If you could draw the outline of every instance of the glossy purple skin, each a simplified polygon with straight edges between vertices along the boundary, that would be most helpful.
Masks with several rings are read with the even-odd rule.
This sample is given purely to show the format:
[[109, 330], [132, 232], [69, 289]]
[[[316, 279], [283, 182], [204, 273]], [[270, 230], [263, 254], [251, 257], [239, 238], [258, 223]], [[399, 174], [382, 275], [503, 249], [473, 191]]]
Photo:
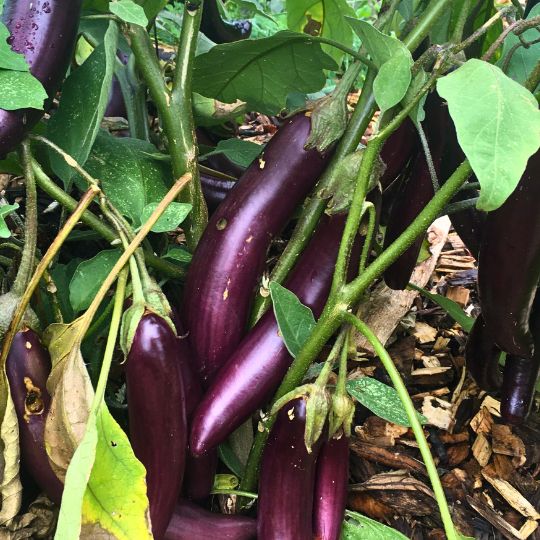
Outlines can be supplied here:
[[342, 434], [340, 438], [333, 438], [324, 442], [318, 456], [314, 498], [313, 523], [314, 540], [339, 540], [346, 505], [349, 467], [349, 439]]
[[[433, 196], [434, 192], [432, 181], [425, 157], [422, 153], [418, 153], [413, 164], [410, 176], [405, 179], [396, 195], [396, 199], [392, 207], [389, 221], [384, 240], [384, 249], [390, 246], [416, 218], [421, 211]], [[387, 286], [395, 290], [402, 290], [406, 288], [410, 280], [411, 275], [416, 265], [424, 237], [423, 234], [384, 272], [384, 280]]]
[[387, 167], [380, 179], [383, 190], [387, 188], [405, 169], [409, 161], [416, 155], [419, 145], [418, 137], [415, 127], [411, 120], [407, 118], [394, 133], [393, 132], [383, 146], [380, 156]]
[[147, 491], [150, 507], [150, 513], [154, 537], [159, 540], [163, 537], [172, 514], [181, 488], [185, 464], [187, 424], [185, 405], [185, 395], [178, 365], [177, 339], [175, 333], [162, 318], [153, 313], [146, 313], [139, 322], [125, 366], [128, 402], [130, 438], [135, 455], [145, 467], [147, 472]]
[[[209, 388], [195, 413], [190, 434], [190, 449], [196, 454], [202, 454], [221, 443], [271, 397], [283, 378], [293, 359], [278, 332], [278, 326], [273, 310], [269, 309], [261, 318], [236, 349]], [[315, 317], [319, 317], [329, 293], [340, 241], [345, 222], [345, 216], [336, 216], [330, 219], [326, 215], [285, 283], [285, 287], [295, 293], [303, 303], [313, 310]]]
[[6, 361], [6, 372], [19, 424], [19, 431], [21, 455], [21, 460], [37, 484], [55, 504], [59, 505], [62, 497], [63, 485], [52, 470], [45, 448], [44, 439], [45, 424], [50, 405], [50, 396], [46, 388], [46, 382], [51, 369], [51, 362], [48, 352], [41, 343], [37, 334], [32, 329], [26, 329], [18, 332], [15, 336]]
[[182, 500], [177, 505], [166, 532], [164, 540], [251, 540], [256, 538], [256, 523], [254, 519], [245, 516], [216, 514], [203, 509], [187, 501]]
[[499, 368], [499, 361], [500, 351], [494, 344], [493, 338], [489, 333], [485, 325], [482, 315], [479, 315], [475, 322], [467, 340], [465, 355], [467, 367], [479, 387], [487, 391], [496, 391], [500, 389], [502, 382], [502, 374]]
[[231, 180], [227, 180], [209, 175], [209, 174], [202, 173], [200, 177], [203, 194], [207, 204], [209, 212], [213, 213], [236, 184], [236, 182]]
[[211, 218], [194, 254], [185, 283], [183, 314], [196, 361], [196, 370], [206, 385], [235, 350], [245, 332], [252, 293], [264, 268], [266, 253], [272, 238], [283, 229], [296, 208], [312, 189], [328, 161], [315, 150], [305, 151], [304, 145], [309, 135], [311, 120], [303, 114], [299, 114], [287, 121], [266, 146], [264, 151], [246, 171], [232, 191]]
[[478, 287], [484, 320], [498, 347], [509, 354], [523, 358], [532, 358], [534, 350], [533, 337], [529, 327], [529, 322], [533, 303], [540, 277], [540, 214], [538, 202], [540, 198], [540, 150], [529, 159], [525, 172], [516, 189], [501, 207], [488, 214], [479, 257]]
[[109, 98], [106, 110], [104, 116], [107, 117], [118, 117], [127, 118], [127, 113], [124, 100], [121, 89], [120, 84], [117, 78], [113, 77], [111, 89], [109, 94]]
[[275, 423], [271, 430], [262, 458], [259, 482], [257, 521], [258, 540], [313, 540], [312, 523], [315, 479], [317, 459], [322, 441], [322, 436], [312, 448], [312, 453], [307, 452], [304, 441], [304, 435], [306, 419], [306, 403], [302, 397], [288, 403], [279, 412]]
[[[188, 451], [186, 455], [186, 463], [182, 489], [183, 495], [190, 500], [201, 501], [209, 496], [213, 485], [218, 459], [216, 449], [196, 458]], [[191, 425], [193, 415], [203, 396], [202, 387], [190, 364], [193, 356], [186, 338], [179, 337], [177, 343], [179, 358], [179, 366], [184, 388], [186, 403], [186, 413], [188, 425]], [[179, 334], [183, 333], [176, 324]]]
[[[30, 67], [30, 71], [43, 85], [50, 98], [54, 95], [64, 76], [71, 60], [77, 33], [82, 0], [6, 0], [2, 16], [2, 20], [11, 32], [8, 42], [14, 51], [23, 53]], [[0, 157], [11, 151], [23, 140], [26, 134], [39, 120], [43, 115], [43, 111], [28, 109], [13, 111], [0, 110]]]
[[252, 26], [251, 22], [247, 20], [227, 21], [222, 19], [217, 3], [222, 0], [205, 0], [203, 7], [203, 12], [201, 22], [201, 31], [210, 39], [215, 43], [219, 44], [232, 42], [248, 38], [251, 34]]

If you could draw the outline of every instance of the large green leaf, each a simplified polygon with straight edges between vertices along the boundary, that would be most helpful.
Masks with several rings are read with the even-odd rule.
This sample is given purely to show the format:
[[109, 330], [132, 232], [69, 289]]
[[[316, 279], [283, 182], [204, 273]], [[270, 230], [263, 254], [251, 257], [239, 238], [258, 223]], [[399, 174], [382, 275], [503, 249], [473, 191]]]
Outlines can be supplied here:
[[[348, 381], [346, 386], [348, 393], [376, 415], [390, 422], [405, 426], [410, 426], [410, 422], [402, 403], [395, 389], [371, 377], [363, 377], [359, 379]], [[419, 420], [423, 423], [427, 422], [426, 418], [419, 413], [417, 413]]]
[[515, 189], [524, 171], [529, 157], [537, 151], [540, 146], [540, 112], [535, 98], [529, 91], [508, 77], [497, 67], [477, 59], [471, 59], [454, 72], [440, 79], [437, 84], [438, 93], [448, 102], [449, 111], [456, 128], [458, 141], [481, 185], [480, 195], [477, 206], [480, 210], [491, 211], [499, 207]]
[[341, 540], [407, 540], [407, 537], [398, 531], [383, 524], [369, 518], [358, 513], [346, 510], [346, 515], [349, 519], [344, 521], [341, 536]]
[[145, 12], [142, 6], [139, 5], [132, 0], [114, 0], [110, 2], [109, 7], [110, 12], [114, 14], [125, 22], [142, 26], [146, 26], [148, 22]]
[[0, 205], [0, 238], [8, 238], [11, 236], [11, 232], [5, 221], [5, 218], [14, 212], [20, 207], [16, 202], [15, 204], [6, 204]]
[[[149, 143], [135, 139], [114, 137], [102, 130], [98, 135], [85, 167], [92, 175], [100, 180], [103, 190], [117, 208], [136, 226], [141, 225], [141, 217], [144, 209], [148, 204], [160, 201], [166, 194], [172, 178], [169, 162], [154, 159], [150, 156], [156, 153], [156, 148]], [[84, 190], [84, 181], [80, 178], [76, 178], [75, 183]]]
[[270, 37], [256, 40], [245, 40], [215, 46], [209, 52], [196, 56], [194, 73], [194, 91], [204, 96], [215, 98], [227, 103], [231, 103], [239, 99], [247, 103], [248, 108], [268, 114], [274, 114], [285, 106], [287, 95], [294, 91], [305, 93], [315, 92], [323, 88], [326, 79], [323, 69], [337, 69], [336, 63], [309, 36], [289, 31], [281, 31]]
[[0, 22], [0, 68], [5, 69], [24, 71], [29, 71], [29, 67], [23, 54], [13, 51], [7, 41], [10, 35], [10, 32], [4, 24]]
[[[111, 21], [109, 25], [103, 42], [93, 52], [83, 65], [74, 71], [69, 77], [64, 85], [59, 109], [49, 122], [48, 133], [49, 138], [83, 165], [86, 161], [99, 130], [108, 101], [114, 68], [118, 38], [117, 24]], [[75, 171], [53, 150], [49, 151], [51, 165], [54, 171], [63, 181], [66, 187], [70, 187]]]
[[[540, 41], [526, 48], [521, 46], [515, 50], [508, 65], [506, 72], [509, 77], [522, 84], [526, 81], [528, 77], [536, 65], [540, 57]], [[539, 36], [538, 32], [536, 28], [532, 28], [525, 32], [519, 37], [512, 33], [507, 36], [504, 42], [502, 53], [498, 65], [502, 68], [506, 57], [510, 50], [523, 40], [527, 42], [532, 42], [537, 40]], [[540, 4], [534, 6], [528, 15], [527, 20], [540, 15]]]
[[379, 70], [374, 81], [374, 96], [381, 110], [387, 110], [400, 102], [405, 96], [411, 82], [411, 69], [413, 62], [411, 53], [402, 42], [381, 32], [368, 22], [347, 17], [347, 21], [362, 41], [362, 44], [366, 49]]
[[296, 295], [276, 282], [270, 282], [270, 291], [272, 299], [274, 312], [279, 327], [280, 333], [288, 350], [292, 356], [296, 356], [310, 335], [316, 323], [311, 310], [302, 304]]
[[0, 108], [7, 110], [15, 110], [25, 108], [43, 109], [43, 105], [47, 95], [40, 81], [34, 77], [31, 73], [23, 71], [0, 70]]
[[[287, 0], [286, 6], [287, 12], [287, 24], [289, 29], [334, 40], [349, 47], [353, 45], [353, 34], [350, 27], [344, 18], [348, 16], [355, 17], [354, 11], [345, 0]], [[334, 58], [339, 65], [345, 53], [335, 47], [323, 45], [323, 50]]]
[[245, 168], [249, 166], [257, 156], [261, 153], [265, 146], [248, 141], [234, 138], [235, 139], [226, 139], [219, 141], [215, 149], [205, 155], [205, 157], [217, 154], [223, 154], [232, 161], [238, 165]]

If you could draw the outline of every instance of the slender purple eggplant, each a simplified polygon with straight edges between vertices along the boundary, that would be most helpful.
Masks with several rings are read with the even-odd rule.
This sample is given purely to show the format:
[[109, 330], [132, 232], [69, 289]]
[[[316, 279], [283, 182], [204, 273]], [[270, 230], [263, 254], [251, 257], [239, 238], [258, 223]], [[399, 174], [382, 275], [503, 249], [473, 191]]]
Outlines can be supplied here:
[[[279, 329], [273, 310], [268, 310], [243, 340], [220, 371], [218, 376], [210, 386], [194, 415], [190, 437], [190, 450], [197, 455], [203, 454], [223, 441], [270, 398], [279, 385], [293, 359], [279, 334]], [[337, 215], [331, 218], [325, 216], [307, 247], [285, 283], [286, 287], [297, 295], [304, 304], [311, 308], [316, 318], [320, 315], [330, 290], [331, 282], [346, 216]]]
[[465, 352], [466, 363], [469, 371], [479, 386], [486, 391], [496, 391], [500, 389], [502, 382], [502, 375], [499, 365], [500, 350], [495, 346], [493, 337], [489, 334], [481, 313], [476, 320], [468, 337]]
[[349, 464], [349, 439], [342, 433], [339, 438], [333, 438], [324, 442], [318, 456], [314, 498], [313, 523], [314, 540], [339, 540], [346, 505]]
[[41, 343], [38, 336], [33, 330], [27, 328], [18, 332], [15, 336], [6, 361], [6, 373], [19, 424], [19, 431], [21, 455], [21, 461], [37, 484], [53, 502], [59, 505], [62, 497], [63, 485], [53, 471], [46, 452], [44, 437], [45, 424], [50, 405], [50, 396], [46, 388], [46, 384], [51, 368], [51, 362], [48, 352]]
[[236, 182], [232, 180], [228, 180], [204, 173], [201, 173], [200, 177], [203, 194], [207, 204], [209, 212], [213, 213], [236, 184]]
[[532, 358], [534, 351], [534, 341], [529, 326], [529, 320], [540, 277], [540, 216], [538, 204], [540, 197], [540, 183], [538, 179], [540, 168], [540, 150], [529, 159], [524, 173], [517, 187], [501, 207], [489, 213], [487, 217], [479, 257], [478, 287], [483, 315], [486, 325], [499, 348], [509, 354], [523, 358]]
[[225, 515], [213, 513], [203, 509], [187, 501], [181, 500], [177, 505], [163, 540], [252, 540], [256, 538], [256, 521], [249, 517], [237, 515]]
[[253, 291], [264, 268], [266, 253], [272, 238], [282, 230], [297, 207], [314, 186], [328, 159], [314, 150], [303, 150], [311, 129], [310, 118], [301, 113], [287, 121], [270, 141], [263, 152], [246, 171], [230, 194], [213, 215], [198, 245], [189, 268], [184, 291], [183, 313], [196, 361], [196, 370], [206, 384], [235, 350], [245, 331]]
[[180, 491], [184, 472], [187, 437], [187, 425], [184, 388], [180, 373], [177, 342], [177, 336], [165, 320], [152, 312], [146, 312], [140, 320], [129, 351], [125, 368], [127, 389], [130, 437], [135, 455], [145, 466], [147, 473], [147, 490], [153, 534], [157, 540], [163, 538]]
[[[186, 455], [186, 465], [182, 488], [183, 495], [190, 500], [197, 501], [205, 500], [210, 494], [213, 485], [218, 459], [216, 450], [214, 449], [200, 456], [194, 456], [188, 451]], [[194, 413], [202, 399], [203, 393], [200, 382], [190, 365], [193, 358], [187, 339], [180, 337], [177, 340], [179, 367], [184, 387], [186, 406], [187, 425], [191, 426]], [[178, 318], [178, 323], [175, 322], [179, 335], [183, 334]]]
[[313, 540], [312, 520], [317, 459], [322, 442], [322, 437], [313, 445], [311, 454], [307, 451], [304, 440], [304, 435], [306, 424], [306, 402], [303, 397], [287, 403], [278, 413], [276, 421], [272, 428], [263, 454], [260, 473], [257, 524], [258, 540]]
[[[13, 50], [23, 54], [30, 68], [30, 72], [42, 83], [49, 97], [52, 98], [60, 85], [71, 60], [77, 34], [82, 0], [5, 0], [2, 19], [11, 33], [8, 42]], [[0, 157], [11, 151], [23, 140], [27, 132], [40, 120], [45, 112], [34, 109], [25, 109], [10, 111], [0, 109]]]

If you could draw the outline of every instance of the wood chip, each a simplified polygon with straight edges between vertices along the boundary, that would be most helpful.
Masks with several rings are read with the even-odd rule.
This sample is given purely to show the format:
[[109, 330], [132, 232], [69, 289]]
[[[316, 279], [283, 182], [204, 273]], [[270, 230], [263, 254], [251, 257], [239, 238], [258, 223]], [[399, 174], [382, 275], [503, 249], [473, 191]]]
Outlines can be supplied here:
[[439, 398], [428, 396], [424, 398], [421, 412], [427, 419], [429, 423], [435, 426], [448, 431], [454, 422], [454, 416], [452, 404]]
[[492, 427], [492, 445], [494, 453], [506, 455], [512, 457], [514, 466], [519, 467], [525, 464], [526, 460], [526, 452], [524, 443], [519, 437], [514, 434], [509, 426], [502, 424], [494, 424]]
[[508, 482], [504, 480], [490, 476], [483, 469], [482, 475], [506, 501], [518, 512], [525, 517], [536, 520], [540, 519], [540, 515], [528, 500]]
[[471, 419], [470, 424], [471, 429], [477, 434], [482, 433], [490, 434], [494, 421], [493, 417], [488, 408], [482, 407], [475, 416]]
[[464, 287], [459, 286], [457, 287], [448, 287], [446, 294], [446, 297], [451, 300], [452, 300], [462, 307], [464, 307], [469, 303], [470, 295], [470, 290]]
[[472, 447], [472, 451], [473, 455], [481, 467], [485, 467], [487, 465], [492, 454], [492, 449], [490, 444], [487, 438], [483, 433], [479, 433], [476, 438], [474, 442]]
[[424, 344], [434, 342], [437, 336], [437, 329], [424, 322], [416, 322], [414, 330], [412, 334], [418, 341], [420, 344]]

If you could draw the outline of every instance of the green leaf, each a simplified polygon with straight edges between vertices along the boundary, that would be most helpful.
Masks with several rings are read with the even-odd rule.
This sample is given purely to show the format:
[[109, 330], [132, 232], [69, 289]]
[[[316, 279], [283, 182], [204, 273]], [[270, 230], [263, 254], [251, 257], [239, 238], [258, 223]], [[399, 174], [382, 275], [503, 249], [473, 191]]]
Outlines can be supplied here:
[[407, 537], [398, 531], [385, 525], [353, 511], [346, 510], [346, 516], [350, 519], [344, 521], [341, 536], [341, 540], [407, 540]]
[[[100, 179], [103, 191], [121, 213], [129, 218], [135, 227], [140, 226], [143, 209], [150, 203], [160, 201], [168, 191], [167, 186], [171, 184], [172, 175], [169, 162], [155, 159], [156, 149], [152, 144], [136, 139], [114, 137], [102, 130], [97, 137], [85, 167], [94, 177]], [[85, 182], [80, 178], [74, 178], [78, 188], [85, 189]]]
[[104, 280], [108, 275], [121, 255], [121, 250], [115, 249], [100, 252], [90, 259], [80, 263], [74, 273], [69, 285], [69, 296], [71, 305], [74, 311], [78, 312], [88, 308], [98, 291]]
[[492, 211], [499, 207], [515, 189], [525, 169], [528, 158], [536, 152], [540, 146], [540, 112], [535, 98], [529, 91], [508, 77], [497, 67], [476, 59], [471, 59], [454, 72], [440, 79], [437, 84], [438, 93], [448, 101], [449, 111], [456, 127], [458, 141], [481, 185], [480, 195], [477, 205], [479, 210]]
[[[294, 31], [301, 32], [334, 40], [348, 47], [353, 45], [353, 35], [350, 27], [345, 20], [346, 16], [354, 17], [355, 13], [345, 0], [287, 0], [286, 7], [288, 28]], [[334, 58], [339, 65], [345, 54], [340, 50], [330, 45], [323, 45], [323, 50]]]
[[287, 96], [292, 91], [307, 93], [316, 92], [325, 86], [326, 78], [323, 69], [338, 69], [333, 59], [323, 52], [319, 44], [314, 42], [309, 36], [289, 31], [281, 31], [270, 37], [256, 40], [244, 40], [215, 46], [209, 52], [196, 56], [194, 72], [194, 91], [206, 97], [212, 97], [229, 104], [239, 99], [246, 102], [249, 109], [268, 114], [275, 114], [285, 105]]
[[382, 112], [386, 111], [399, 103], [405, 96], [410, 85], [412, 76], [411, 71], [410, 54], [404, 54], [400, 52], [382, 65], [379, 70], [373, 84], [374, 95], [378, 105]]
[[[410, 427], [410, 423], [405, 410], [396, 390], [393, 388], [371, 377], [363, 377], [357, 380], [352, 380], [347, 382], [346, 386], [348, 393], [376, 415], [390, 422], [404, 426]], [[421, 423], [427, 423], [427, 419], [417, 411], [417, 415]]]
[[238, 477], [232, 474], [219, 473], [215, 475], [214, 479], [213, 488], [215, 490], [228, 490], [235, 489], [239, 484]]
[[[192, 205], [190, 204], [175, 202], [171, 202], [165, 211], [154, 225], [151, 230], [156, 233], [167, 232], [175, 230], [184, 220], [192, 209]], [[142, 212], [141, 219], [141, 223], [143, 224], [148, 220], [152, 213], [157, 207], [159, 203], [156, 201], [145, 206]]]
[[0, 22], [0, 68], [4, 69], [22, 71], [29, 71], [29, 67], [23, 54], [13, 51], [7, 41], [10, 35], [10, 32], [4, 24]]
[[0, 108], [7, 110], [15, 110], [23, 108], [43, 109], [44, 100], [47, 99], [47, 95], [40, 81], [28, 72], [4, 70], [0, 70]]
[[252, 142], [234, 138], [235, 139], [227, 139], [219, 141], [215, 149], [205, 155], [205, 157], [216, 154], [223, 154], [236, 164], [247, 168], [252, 162], [263, 150], [264, 146]]
[[165, 258], [174, 260], [183, 263], [187, 263], [191, 262], [192, 254], [185, 249], [179, 246], [172, 246], [163, 257]]
[[11, 237], [11, 232], [5, 221], [5, 217], [16, 211], [20, 206], [16, 203], [14, 204], [10, 204], [0, 205], [0, 238], [7, 238]]
[[143, 7], [130, 0], [114, 0], [109, 3], [109, 11], [117, 16], [125, 22], [145, 27], [147, 27], [148, 21]]
[[7, 154], [3, 160], [0, 160], [0, 173], [5, 173], [19, 176], [24, 174], [16, 151]]
[[279, 284], [275, 282], [271, 282], [269, 287], [272, 300], [274, 313], [277, 321], [281, 335], [290, 354], [295, 357], [309, 337], [316, 323], [311, 310], [302, 304], [296, 295]]
[[[93, 52], [81, 67], [72, 72], [64, 84], [59, 109], [52, 117], [48, 126], [48, 137], [65, 151], [78, 161], [79, 165], [84, 165], [99, 131], [101, 122], [108, 102], [115, 62], [118, 39], [118, 31], [116, 23], [111, 21], [109, 25], [103, 42]], [[52, 169], [63, 181], [66, 188], [70, 186], [74, 175], [73, 169], [55, 152], [50, 149], [49, 153]]]
[[134, 538], [151, 539], [144, 466], [135, 458], [127, 437], [102, 402], [96, 412], [90, 414], [84, 436], [71, 461], [67, 472], [59, 518], [55, 539], [79, 538], [79, 532], [83, 538], [107, 537], [122, 539]]
[[[526, 81], [540, 58], [540, 43], [535, 43], [527, 48], [520, 46], [513, 54], [506, 70], [506, 74], [514, 80], [522, 84]], [[520, 37], [511, 32], [504, 41], [501, 57], [497, 64], [501, 68], [503, 65], [506, 57], [509, 51], [523, 39], [527, 42], [534, 42], [538, 37], [538, 32], [536, 28], [532, 28], [523, 33]], [[531, 12], [527, 15], [527, 20], [540, 15], [540, 3], [532, 8]]]
[[244, 474], [244, 466], [228, 441], [226, 441], [218, 446], [218, 454], [220, 459], [237, 477], [242, 478]]
[[469, 333], [471, 330], [474, 323], [475, 319], [467, 315], [463, 310], [456, 302], [441, 295], [431, 293], [428, 291], [411, 283], [409, 283], [408, 287], [417, 291], [429, 299], [437, 304], [461, 326], [465, 332]]
[[[421, 69], [413, 78], [403, 99], [403, 106], [405, 106], [413, 100], [420, 91], [422, 87], [428, 80], [428, 74], [423, 70]], [[409, 116], [416, 126], [425, 120], [425, 114], [424, 106], [427, 98], [427, 94], [426, 92], [409, 114]]]

